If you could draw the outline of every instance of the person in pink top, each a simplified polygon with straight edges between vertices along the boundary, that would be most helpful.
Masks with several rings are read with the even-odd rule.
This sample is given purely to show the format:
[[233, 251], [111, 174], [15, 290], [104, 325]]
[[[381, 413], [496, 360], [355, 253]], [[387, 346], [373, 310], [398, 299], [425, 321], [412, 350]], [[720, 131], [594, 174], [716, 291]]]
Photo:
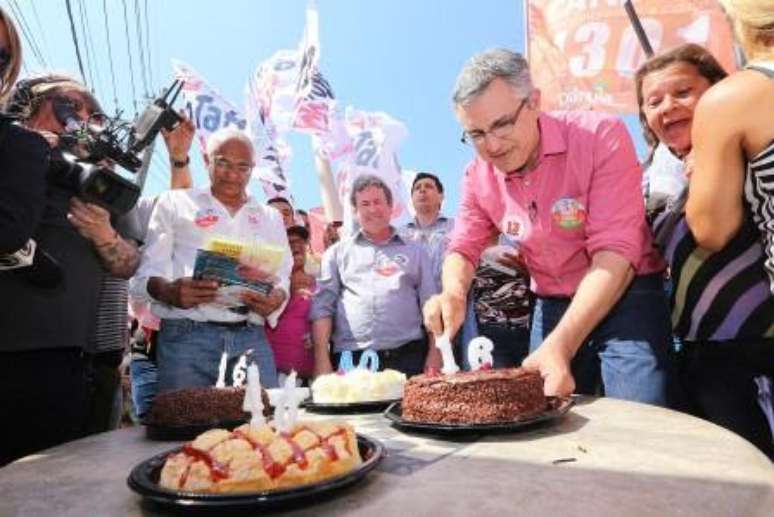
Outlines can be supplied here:
[[662, 405], [666, 404], [671, 336], [662, 278], [665, 265], [653, 248], [651, 235], [646, 223], [641, 188], [641, 170], [627, 130], [618, 118], [595, 112], [543, 112], [540, 108], [540, 91], [532, 86], [527, 61], [519, 54], [502, 48], [482, 52], [469, 60], [458, 76], [453, 97], [456, 114], [463, 128], [462, 141], [474, 147], [477, 155], [465, 172], [460, 208], [443, 268], [441, 293], [428, 301], [424, 308], [426, 325], [436, 334], [457, 332], [465, 316], [465, 300], [481, 253], [494, 234], [503, 233], [513, 244], [515, 253], [526, 265], [535, 297], [529, 354], [522, 366], [540, 371], [545, 380], [545, 394], [564, 396], [573, 392], [597, 394]]
[[315, 288], [315, 278], [304, 271], [308, 243], [310, 235], [304, 226], [290, 226], [287, 230], [288, 241], [293, 258], [293, 264], [290, 279], [291, 294], [287, 305], [279, 318], [275, 328], [265, 327], [266, 335], [274, 353], [276, 366], [279, 373], [290, 374], [294, 369], [302, 380], [310, 380], [314, 371], [314, 355], [311, 339], [311, 324], [309, 317], [312, 295]]

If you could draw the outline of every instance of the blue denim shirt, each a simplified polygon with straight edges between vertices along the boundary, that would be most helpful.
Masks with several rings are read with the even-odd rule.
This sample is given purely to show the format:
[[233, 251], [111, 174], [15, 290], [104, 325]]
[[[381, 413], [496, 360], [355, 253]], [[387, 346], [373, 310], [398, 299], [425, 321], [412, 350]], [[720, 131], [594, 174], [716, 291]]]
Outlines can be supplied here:
[[312, 321], [329, 317], [333, 319], [332, 343], [334, 352], [371, 348], [377, 350], [393, 349], [405, 343], [422, 337], [422, 306], [435, 290], [430, 258], [421, 246], [398, 235], [393, 229], [392, 236], [385, 243], [372, 243], [360, 230], [332, 246], [323, 255], [318, 291], [314, 296], [310, 316]]
[[441, 215], [431, 224], [427, 226], [420, 226], [416, 220], [411, 221], [399, 229], [400, 235], [406, 239], [414, 241], [418, 243], [425, 248], [429, 255], [436, 285], [436, 292], [441, 292], [441, 276], [443, 263], [449, 241], [449, 236], [454, 226], [454, 219], [445, 217]]

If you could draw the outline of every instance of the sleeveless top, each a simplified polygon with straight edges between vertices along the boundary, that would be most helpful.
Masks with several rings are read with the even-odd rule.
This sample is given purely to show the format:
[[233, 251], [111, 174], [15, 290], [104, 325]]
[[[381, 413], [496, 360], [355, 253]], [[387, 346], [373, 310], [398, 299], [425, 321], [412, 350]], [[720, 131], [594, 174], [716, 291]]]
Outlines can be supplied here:
[[[769, 278], [771, 292], [774, 294], [774, 139], [766, 148], [749, 161], [745, 181], [745, 198], [750, 207], [754, 221], [760, 232], [766, 259], [764, 266]], [[760, 72], [774, 80], [774, 61], [750, 63], [747, 68]]]

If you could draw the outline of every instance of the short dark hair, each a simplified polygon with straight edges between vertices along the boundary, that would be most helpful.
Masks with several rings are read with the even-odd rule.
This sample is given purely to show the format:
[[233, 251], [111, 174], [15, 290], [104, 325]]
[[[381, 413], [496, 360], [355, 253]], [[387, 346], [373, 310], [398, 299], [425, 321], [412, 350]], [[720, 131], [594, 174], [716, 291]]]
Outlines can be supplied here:
[[291, 206], [291, 209], [293, 206], [287, 198], [281, 196], [277, 196], [268, 200], [267, 203], [268, 204], [276, 203], [281, 202], [285, 203]]
[[295, 236], [299, 237], [305, 241], [308, 241], [310, 237], [310, 234], [306, 227], [299, 225], [295, 225], [287, 228], [286, 232], [288, 237]]
[[418, 172], [413, 180], [412, 185], [411, 192], [413, 193], [417, 182], [423, 179], [430, 179], [434, 182], [439, 193], [443, 194], [444, 190], [443, 185], [440, 180], [437, 176], [431, 173], [425, 172]]
[[391, 190], [383, 180], [375, 175], [366, 174], [357, 177], [353, 183], [350, 197], [351, 205], [356, 208], [356, 194], [357, 194], [370, 187], [376, 187], [382, 189], [385, 195], [388, 205], [392, 206], [393, 198]]
[[297, 209], [295, 210], [296, 214], [298, 214], [308, 216], [308, 212], [306, 210], [302, 209]]

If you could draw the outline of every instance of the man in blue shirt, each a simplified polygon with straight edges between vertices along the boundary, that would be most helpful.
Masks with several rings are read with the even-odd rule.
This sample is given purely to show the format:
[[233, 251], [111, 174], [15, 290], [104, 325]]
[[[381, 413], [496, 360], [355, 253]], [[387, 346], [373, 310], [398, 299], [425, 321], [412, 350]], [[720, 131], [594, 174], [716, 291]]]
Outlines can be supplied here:
[[318, 292], [315, 296], [310, 314], [315, 352], [315, 375], [330, 373], [343, 351], [351, 351], [356, 365], [363, 350], [372, 349], [380, 356], [381, 368], [393, 368], [410, 375], [420, 374], [425, 368], [440, 368], [440, 354], [428, 340], [422, 324], [421, 306], [436, 290], [429, 255], [420, 245], [399, 235], [390, 224], [393, 200], [389, 187], [378, 177], [365, 175], [357, 178], [352, 187], [351, 201], [360, 229], [329, 248], [324, 254]]
[[408, 239], [415, 241], [424, 247], [429, 254], [438, 291], [440, 292], [440, 281], [442, 265], [449, 239], [449, 235], [454, 227], [454, 219], [439, 214], [444, 197], [444, 186], [436, 175], [426, 172], [419, 172], [413, 179], [411, 193], [412, 203], [415, 213], [415, 218], [400, 229], [400, 235]]

